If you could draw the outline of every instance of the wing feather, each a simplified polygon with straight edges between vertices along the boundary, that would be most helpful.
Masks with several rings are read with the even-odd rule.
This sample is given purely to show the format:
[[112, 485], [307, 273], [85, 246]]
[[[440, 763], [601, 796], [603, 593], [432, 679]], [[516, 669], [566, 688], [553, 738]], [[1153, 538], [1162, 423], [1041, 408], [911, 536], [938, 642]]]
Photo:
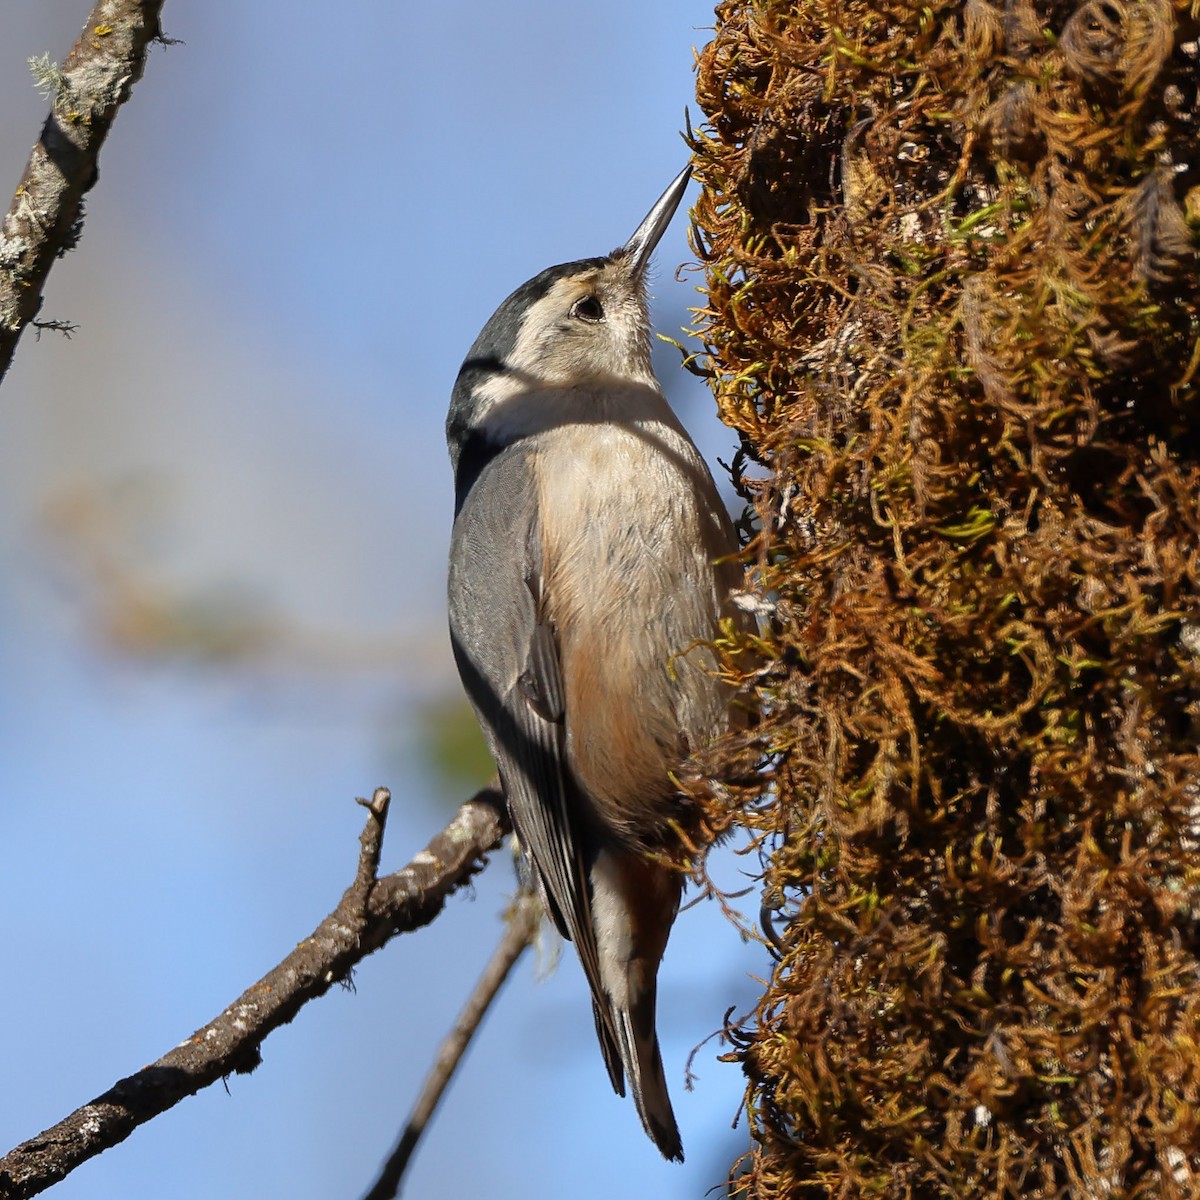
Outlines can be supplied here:
[[489, 461], [464, 499], [454, 525], [449, 592], [452, 642], [462, 678], [498, 767], [516, 834], [531, 865], [547, 910], [562, 935], [574, 943], [596, 1003], [596, 1026], [613, 1089], [624, 1095], [619, 1039], [603, 982], [592, 907], [591, 868], [598, 850], [585, 829], [582, 799], [571, 777], [566, 755], [564, 690], [557, 638], [544, 610], [540, 526], [530, 479], [528, 451], [519, 443]]

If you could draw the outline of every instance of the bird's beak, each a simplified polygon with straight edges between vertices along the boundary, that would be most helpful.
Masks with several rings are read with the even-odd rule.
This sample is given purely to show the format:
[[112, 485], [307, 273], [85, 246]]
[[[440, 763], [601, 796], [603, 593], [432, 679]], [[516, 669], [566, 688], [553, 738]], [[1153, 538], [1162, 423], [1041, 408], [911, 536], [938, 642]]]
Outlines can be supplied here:
[[643, 274], [653, 252], [679, 206], [693, 170], [689, 164], [671, 183], [652, 208], [623, 248], [627, 268], [636, 279]]

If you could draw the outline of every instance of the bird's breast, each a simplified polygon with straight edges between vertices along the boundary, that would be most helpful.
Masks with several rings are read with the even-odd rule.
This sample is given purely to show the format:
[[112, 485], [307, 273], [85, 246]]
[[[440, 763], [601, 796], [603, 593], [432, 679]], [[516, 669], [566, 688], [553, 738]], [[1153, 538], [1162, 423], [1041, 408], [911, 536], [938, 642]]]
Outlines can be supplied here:
[[564, 424], [539, 435], [535, 459], [546, 607], [558, 640], [566, 697], [567, 751], [572, 770], [609, 825], [637, 843], [654, 839], [646, 827], [645, 800], [673, 790], [667, 775], [687, 750], [713, 737], [723, 725], [726, 699], [713, 675], [710, 652], [694, 644], [712, 639], [727, 591], [715, 560], [733, 551], [732, 532], [712, 479], [687, 435], [672, 421], [644, 420], [633, 422]]

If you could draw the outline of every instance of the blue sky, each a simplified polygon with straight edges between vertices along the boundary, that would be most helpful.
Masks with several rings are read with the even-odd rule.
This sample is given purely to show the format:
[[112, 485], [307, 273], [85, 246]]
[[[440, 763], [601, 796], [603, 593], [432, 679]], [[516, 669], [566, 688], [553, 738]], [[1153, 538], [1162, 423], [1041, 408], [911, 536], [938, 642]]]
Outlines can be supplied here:
[[[165, 30], [185, 44], [156, 49], [105, 150], [80, 249], [54, 267], [42, 316], [79, 323], [73, 339], [26, 337], [0, 394], [0, 913], [4, 913], [6, 985], [0, 992], [0, 1140], [6, 1148], [48, 1125], [205, 1023], [322, 919], [352, 875], [361, 820], [352, 798], [385, 783], [395, 796], [384, 867], [400, 866], [445, 820], [456, 801], [421, 756], [424, 712], [458, 694], [444, 626], [444, 570], [452, 494], [441, 429], [450, 385], [468, 345], [504, 294], [548, 264], [607, 251], [625, 239], [686, 157], [678, 132], [692, 98], [692, 49], [706, 42], [713, 11], [704, 3], [394, 5], [351, 0], [331, 25], [328, 5], [215, 1], [165, 7]], [[664, 1164], [604, 1077], [581, 973], [571, 954], [544, 980], [526, 960], [495, 1008], [414, 1163], [407, 1195], [695, 1197], [719, 1182], [746, 1135], [729, 1131], [743, 1083], [714, 1040], [696, 1055], [697, 1089], [683, 1089], [684, 1061], [731, 1005], [747, 1006], [768, 963], [706, 903], [681, 916], [662, 975], [659, 1028], [689, 1162]], [[512, 868], [501, 858], [430, 929], [395, 942], [360, 967], [354, 992], [331, 993], [266, 1042], [261, 1069], [185, 1102], [58, 1185], [56, 1197], [357, 1196], [368, 1183], [415, 1096], [434, 1050], [494, 945]], [[0, 193], [11, 195], [46, 109], [24, 65], [31, 54], [63, 58], [88, 14], [87, 0], [9, 0], [0, 10]], [[243, 613], [256, 654], [207, 659], [154, 624], [156, 612], [183, 613], [203, 632], [208, 612]], [[658, 359], [669, 392], [710, 462], [734, 450], [706, 394], [668, 348]], [[692, 259], [679, 218], [657, 253], [656, 327], [677, 337], [700, 278], [674, 270]], [[743, 862], [723, 857], [723, 879], [735, 887]]]

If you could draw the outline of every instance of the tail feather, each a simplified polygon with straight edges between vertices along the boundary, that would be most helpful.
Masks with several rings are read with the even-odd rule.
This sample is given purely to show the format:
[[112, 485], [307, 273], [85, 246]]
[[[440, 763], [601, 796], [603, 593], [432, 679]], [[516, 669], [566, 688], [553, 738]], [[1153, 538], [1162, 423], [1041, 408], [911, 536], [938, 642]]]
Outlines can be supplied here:
[[635, 1012], [624, 1010], [617, 1013], [621, 1057], [626, 1069], [635, 1105], [644, 1128], [665, 1158], [682, 1162], [684, 1157], [680, 1135], [667, 1088], [658, 1040], [654, 1028], [655, 989], [652, 984], [647, 995], [642, 996]]
[[683, 1150], [666, 1083], [656, 1029], [656, 975], [678, 904], [680, 885], [676, 875], [638, 857], [602, 852], [593, 863], [591, 879], [600, 979], [592, 988], [597, 1033], [614, 1092], [624, 1097], [627, 1081], [643, 1127], [665, 1158], [683, 1161]]

